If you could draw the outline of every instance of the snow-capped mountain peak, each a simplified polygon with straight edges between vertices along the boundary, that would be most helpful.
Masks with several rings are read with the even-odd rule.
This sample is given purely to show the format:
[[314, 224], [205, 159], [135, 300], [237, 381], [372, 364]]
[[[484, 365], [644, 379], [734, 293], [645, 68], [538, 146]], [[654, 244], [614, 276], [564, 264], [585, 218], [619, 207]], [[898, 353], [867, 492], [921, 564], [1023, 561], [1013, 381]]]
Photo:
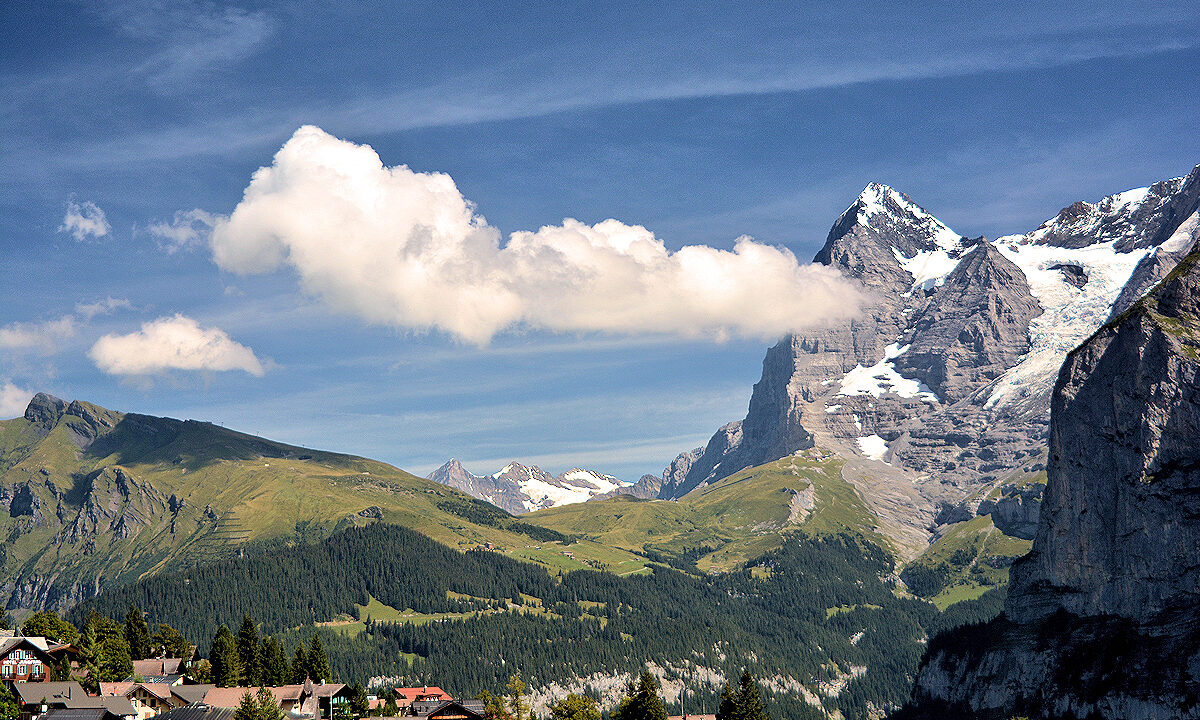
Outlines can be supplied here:
[[514, 460], [493, 474], [482, 476], [471, 475], [457, 460], [452, 459], [427, 477], [432, 480], [455, 487], [475, 497], [492, 503], [510, 512], [518, 514], [561, 505], [583, 502], [628, 486], [617, 478], [594, 471], [574, 468], [556, 477], [534, 465], [527, 466]]

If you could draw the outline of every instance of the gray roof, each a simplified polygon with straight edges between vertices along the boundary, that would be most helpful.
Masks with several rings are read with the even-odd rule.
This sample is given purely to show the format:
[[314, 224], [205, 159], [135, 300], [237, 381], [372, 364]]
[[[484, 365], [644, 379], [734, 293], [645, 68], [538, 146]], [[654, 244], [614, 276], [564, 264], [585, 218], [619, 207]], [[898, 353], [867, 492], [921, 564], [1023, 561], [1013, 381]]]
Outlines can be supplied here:
[[197, 703], [202, 702], [208, 691], [215, 687], [215, 685], [209, 684], [195, 684], [193, 685], [179, 685], [171, 687], [171, 693], [188, 703]]
[[116, 715], [104, 708], [55, 708], [40, 716], [44, 720], [120, 720], [120, 717]]
[[206, 705], [202, 703], [194, 703], [158, 715], [155, 720], [232, 720], [236, 711], [232, 708], [223, 708]]
[[44, 699], [47, 705], [70, 709], [101, 708], [121, 716], [135, 716], [137, 712], [126, 697], [106, 696], [100, 697], [88, 695], [79, 683], [73, 681], [57, 682], [17, 682], [12, 685], [21, 705], [37, 705]]
[[48, 681], [46, 682], [23, 682], [13, 683], [13, 688], [16, 693], [21, 704], [31, 704], [39, 702], [44, 698], [48, 701], [53, 702], [69, 701], [88, 696], [80, 684], [73, 681]]

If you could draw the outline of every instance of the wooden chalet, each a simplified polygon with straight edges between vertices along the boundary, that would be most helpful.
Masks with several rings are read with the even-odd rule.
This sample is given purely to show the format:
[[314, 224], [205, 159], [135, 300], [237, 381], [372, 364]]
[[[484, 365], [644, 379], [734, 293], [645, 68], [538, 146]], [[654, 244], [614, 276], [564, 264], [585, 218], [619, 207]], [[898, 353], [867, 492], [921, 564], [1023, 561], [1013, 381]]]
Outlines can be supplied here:
[[407, 687], [394, 689], [397, 707], [401, 715], [412, 714], [412, 707], [414, 703], [429, 702], [440, 703], [454, 699], [439, 687], [433, 686], [424, 686], [422, 687]]
[[49, 640], [43, 637], [10, 635], [0, 637], [0, 681], [13, 683], [28, 682], [43, 682], [49, 680], [55, 667], [62, 663], [63, 659], [77, 656], [78, 651], [70, 645]]
[[[481, 701], [461, 701], [449, 700], [438, 704], [424, 713], [417, 714], [416, 717], [428, 720], [483, 720], [483, 705]], [[475, 706], [475, 702], [479, 704]]]

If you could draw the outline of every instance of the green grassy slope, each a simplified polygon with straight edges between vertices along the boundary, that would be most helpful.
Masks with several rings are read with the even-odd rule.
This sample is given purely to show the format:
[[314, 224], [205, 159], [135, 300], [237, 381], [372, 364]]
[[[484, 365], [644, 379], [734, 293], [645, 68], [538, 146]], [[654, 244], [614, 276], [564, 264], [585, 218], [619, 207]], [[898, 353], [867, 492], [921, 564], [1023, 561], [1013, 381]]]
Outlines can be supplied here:
[[593, 566], [628, 571], [645, 567], [644, 558], [589, 542], [574, 543], [565, 556], [559, 543], [546, 543], [504, 528], [513, 523], [504, 512], [490, 526], [464, 511], [479, 502], [460, 492], [377, 461], [285, 445], [206, 423], [112, 412], [86, 403], [74, 403], [63, 416], [39, 423], [21, 418], [0, 422], [0, 601], [21, 614], [36, 607], [67, 607], [101, 588], [119, 585], [156, 572], [233, 556], [246, 547], [264, 547], [322, 539], [337, 529], [377, 518], [413, 529], [452, 547], [464, 549], [490, 542], [509, 554], [563, 571]]
[[815, 450], [735, 473], [715, 484], [695, 490], [677, 501], [641, 500], [625, 497], [546, 509], [524, 516], [524, 520], [567, 533], [577, 533], [588, 539], [621, 550], [644, 553], [651, 557], [695, 560], [698, 569], [724, 572], [780, 546], [785, 536], [800, 529], [809, 534], [848, 532], [867, 535], [885, 548], [889, 543], [875, 532], [875, 518], [849, 483], [841, 478], [841, 461]]

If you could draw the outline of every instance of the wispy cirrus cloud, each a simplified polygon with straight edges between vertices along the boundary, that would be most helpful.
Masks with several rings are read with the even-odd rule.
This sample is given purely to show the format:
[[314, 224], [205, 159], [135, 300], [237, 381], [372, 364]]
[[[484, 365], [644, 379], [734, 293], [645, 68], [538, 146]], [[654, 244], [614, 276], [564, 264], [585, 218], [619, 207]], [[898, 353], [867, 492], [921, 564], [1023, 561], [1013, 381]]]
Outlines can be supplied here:
[[161, 249], [168, 253], [173, 253], [207, 243], [218, 216], [200, 209], [176, 212], [170, 221], [157, 220], [148, 225], [147, 230], [155, 239]]
[[181, 84], [205, 73], [241, 62], [259, 51], [275, 32], [275, 23], [267, 13], [233, 6], [220, 6], [205, 2], [152, 0], [133, 0], [118, 3], [108, 8], [107, 15], [126, 36], [146, 42], [154, 49], [134, 62], [129, 71], [160, 91], [169, 92], [182, 90]]

